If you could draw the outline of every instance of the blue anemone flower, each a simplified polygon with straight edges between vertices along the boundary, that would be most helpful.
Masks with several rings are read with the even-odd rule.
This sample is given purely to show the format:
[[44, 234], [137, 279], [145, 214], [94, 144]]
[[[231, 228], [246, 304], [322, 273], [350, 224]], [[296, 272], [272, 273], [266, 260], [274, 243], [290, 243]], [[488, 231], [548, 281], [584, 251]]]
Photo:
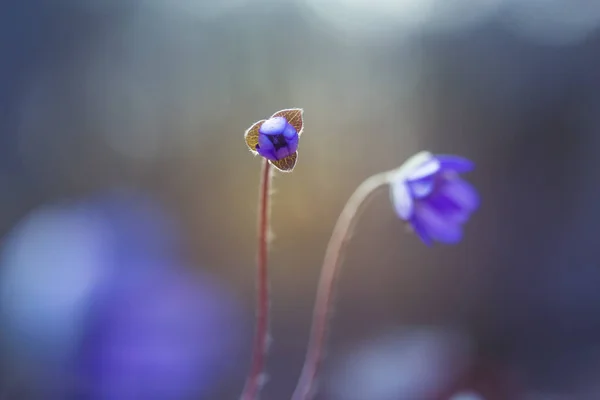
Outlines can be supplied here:
[[433, 241], [450, 244], [459, 242], [462, 238], [463, 231], [462, 226], [479, 206], [480, 200], [478, 193], [472, 185], [461, 178], [458, 174], [470, 171], [474, 168], [474, 163], [464, 158], [450, 155], [434, 155], [428, 152], [422, 152], [415, 155], [405, 162], [390, 178], [391, 198], [397, 214], [403, 220], [407, 221], [415, 232], [425, 244], [431, 245]]
[[298, 156], [298, 151], [299, 139], [303, 131], [303, 110], [298, 108], [280, 110], [268, 119], [259, 121], [253, 124], [245, 133], [245, 139], [249, 148], [254, 154], [258, 154], [268, 160], [268, 162], [282, 172], [291, 172], [295, 166]]
[[258, 154], [272, 161], [280, 160], [289, 156], [297, 151], [299, 139], [298, 133], [294, 127], [283, 117], [274, 117], [264, 122], [259, 129], [258, 143], [256, 147]]

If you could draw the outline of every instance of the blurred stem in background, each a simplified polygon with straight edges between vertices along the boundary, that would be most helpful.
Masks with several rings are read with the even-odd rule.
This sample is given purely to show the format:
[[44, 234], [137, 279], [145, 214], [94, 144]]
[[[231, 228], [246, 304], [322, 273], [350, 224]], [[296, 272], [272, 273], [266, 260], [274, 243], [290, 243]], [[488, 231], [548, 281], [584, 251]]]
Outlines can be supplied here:
[[334, 294], [334, 286], [343, 258], [343, 254], [358, 219], [367, 202], [377, 190], [389, 183], [389, 172], [385, 172], [374, 175], [363, 182], [350, 197], [336, 223], [326, 251], [318, 287], [309, 344], [305, 361], [298, 384], [291, 400], [308, 400], [313, 396], [315, 379], [322, 359], [327, 330], [328, 316]]
[[252, 355], [251, 368], [240, 400], [253, 400], [257, 398], [263, 378], [266, 350], [267, 352], [269, 316], [269, 293], [268, 270], [268, 254], [270, 203], [270, 192], [272, 173], [269, 161], [263, 158], [263, 162], [260, 186], [259, 205], [258, 238], [257, 271], [258, 286], [256, 327]]

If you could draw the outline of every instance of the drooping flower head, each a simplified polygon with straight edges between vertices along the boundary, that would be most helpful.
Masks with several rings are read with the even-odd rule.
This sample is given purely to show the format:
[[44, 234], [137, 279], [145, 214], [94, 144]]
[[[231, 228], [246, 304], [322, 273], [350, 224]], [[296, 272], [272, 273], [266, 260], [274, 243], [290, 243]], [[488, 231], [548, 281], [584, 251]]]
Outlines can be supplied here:
[[461, 178], [458, 174], [470, 171], [474, 168], [474, 163], [469, 160], [457, 156], [447, 155], [434, 155], [428, 152], [421, 152], [410, 158], [396, 171], [390, 176], [390, 183], [392, 202], [399, 217], [408, 222], [423, 242], [429, 245], [434, 241], [451, 244], [459, 242], [462, 237], [462, 226], [479, 206], [480, 200], [476, 189], [470, 184]]
[[245, 133], [245, 140], [249, 148], [254, 154], [258, 154], [267, 159], [269, 163], [282, 172], [291, 172], [295, 166], [298, 156], [298, 149], [299, 139], [303, 130], [303, 110], [299, 108], [281, 110], [268, 119], [259, 121], [253, 124]]

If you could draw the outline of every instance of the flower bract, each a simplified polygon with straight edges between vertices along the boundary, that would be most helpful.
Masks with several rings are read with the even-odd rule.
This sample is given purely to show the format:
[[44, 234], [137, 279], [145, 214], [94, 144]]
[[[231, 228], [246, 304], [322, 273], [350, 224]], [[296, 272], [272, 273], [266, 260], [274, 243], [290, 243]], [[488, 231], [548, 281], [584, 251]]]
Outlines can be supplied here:
[[254, 154], [258, 154], [267, 159], [269, 163], [282, 172], [291, 172], [295, 167], [298, 157], [298, 151], [299, 139], [303, 131], [303, 110], [299, 108], [292, 108], [279, 111], [266, 120], [262, 120], [255, 123], [245, 132], [245, 140], [249, 148]]

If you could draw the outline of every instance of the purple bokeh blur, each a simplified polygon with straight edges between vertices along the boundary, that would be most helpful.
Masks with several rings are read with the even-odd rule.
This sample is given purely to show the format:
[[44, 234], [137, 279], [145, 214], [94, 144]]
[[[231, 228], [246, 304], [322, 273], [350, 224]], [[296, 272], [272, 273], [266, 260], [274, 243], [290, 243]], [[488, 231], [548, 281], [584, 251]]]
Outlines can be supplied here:
[[32, 398], [117, 400], [150, 399], [183, 399], [207, 395], [216, 388], [221, 374], [231, 370], [233, 357], [242, 327], [235, 299], [224, 286], [208, 275], [186, 267], [175, 224], [157, 204], [142, 195], [117, 191], [83, 201], [43, 207], [32, 213], [11, 233], [3, 251], [0, 300], [4, 348], [10, 356], [4, 386], [12, 397], [24, 392]]
[[89, 399], [123, 400], [138, 399], [184, 399], [207, 392], [222, 370], [231, 363], [229, 347], [238, 331], [231, 320], [231, 301], [209, 280], [200, 280], [185, 271], [171, 269], [158, 271], [128, 280], [109, 290], [107, 298], [95, 315], [96, 320], [85, 341], [82, 369], [91, 384]]

